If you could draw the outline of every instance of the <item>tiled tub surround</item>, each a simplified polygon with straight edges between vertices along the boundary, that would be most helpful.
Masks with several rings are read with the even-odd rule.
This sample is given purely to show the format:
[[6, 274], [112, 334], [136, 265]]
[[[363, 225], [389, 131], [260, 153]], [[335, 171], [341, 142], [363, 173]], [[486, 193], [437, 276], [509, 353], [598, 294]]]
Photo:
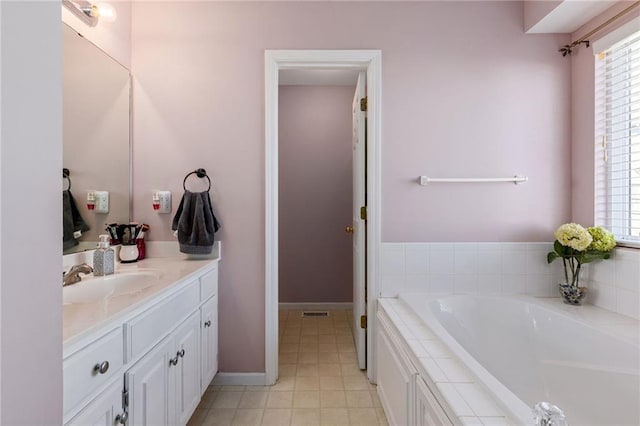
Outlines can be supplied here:
[[[425, 295], [409, 294], [396, 299], [379, 299], [379, 318], [394, 328], [401, 336], [402, 344], [422, 377], [454, 424], [494, 424], [499, 422], [531, 424], [529, 403], [525, 404], [519, 399], [536, 399], [543, 395], [570, 411], [569, 422], [601, 424], [636, 424], [640, 419], [637, 403], [639, 372], [638, 321], [592, 306], [575, 307], [564, 305], [557, 299], [539, 299], [526, 296], [486, 296], [482, 295], [437, 297]], [[489, 329], [483, 339], [465, 337], [466, 331], [473, 328]], [[574, 347], [563, 347], [564, 333], [574, 337]], [[522, 335], [506, 336], [512, 323], [517, 325], [514, 330]], [[503, 380], [507, 390], [491, 373], [497, 376], [508, 371]], [[535, 328], [525, 326], [533, 317], [538, 321]], [[529, 341], [544, 345], [536, 350], [532, 349]], [[447, 313], [438, 320], [438, 305]], [[482, 330], [470, 330], [474, 336], [483, 334]], [[502, 324], [490, 324], [491, 316]], [[500, 354], [505, 352], [513, 355], [506, 359]], [[580, 387], [589, 391], [575, 392]], [[502, 318], [508, 310], [508, 319]], [[519, 338], [527, 341], [517, 344]], [[598, 386], [599, 380], [607, 386]], [[600, 405], [609, 409], [599, 410]], [[586, 419], [578, 416], [587, 414]]]
[[[386, 243], [382, 244], [380, 297], [394, 297], [403, 292], [415, 292], [445, 294], [479, 293], [484, 294], [526, 294], [538, 297], [558, 297], [557, 285], [564, 280], [562, 262], [557, 260], [549, 266], [546, 261], [546, 254], [552, 250], [552, 243]], [[640, 249], [615, 248], [610, 260], [593, 262], [584, 266], [581, 279], [589, 288], [588, 303], [640, 320]]]

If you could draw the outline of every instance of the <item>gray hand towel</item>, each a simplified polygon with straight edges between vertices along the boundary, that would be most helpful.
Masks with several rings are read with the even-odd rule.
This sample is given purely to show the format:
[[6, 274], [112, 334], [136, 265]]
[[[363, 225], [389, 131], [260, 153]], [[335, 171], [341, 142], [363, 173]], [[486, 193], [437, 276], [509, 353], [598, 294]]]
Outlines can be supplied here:
[[66, 250], [78, 244], [74, 234], [77, 231], [85, 232], [90, 229], [81, 216], [70, 190], [64, 190], [62, 194], [63, 196], [63, 250]]
[[194, 193], [187, 190], [186, 189], [172, 223], [172, 230], [177, 231], [177, 234], [181, 252], [189, 254], [211, 254], [214, 242], [214, 233], [221, 227], [212, 211], [212, 207], [208, 191]]

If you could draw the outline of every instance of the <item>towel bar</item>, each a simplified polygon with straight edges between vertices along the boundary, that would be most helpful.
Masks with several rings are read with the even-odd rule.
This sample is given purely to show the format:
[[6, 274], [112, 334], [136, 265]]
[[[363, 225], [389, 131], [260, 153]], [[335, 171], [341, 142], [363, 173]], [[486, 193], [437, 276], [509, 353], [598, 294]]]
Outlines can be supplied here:
[[503, 182], [511, 182], [515, 184], [520, 184], [524, 183], [528, 181], [528, 176], [519, 176], [515, 175], [517, 176], [502, 178], [431, 178], [427, 176], [420, 176], [418, 180], [420, 185], [425, 186], [430, 183], [480, 183]]

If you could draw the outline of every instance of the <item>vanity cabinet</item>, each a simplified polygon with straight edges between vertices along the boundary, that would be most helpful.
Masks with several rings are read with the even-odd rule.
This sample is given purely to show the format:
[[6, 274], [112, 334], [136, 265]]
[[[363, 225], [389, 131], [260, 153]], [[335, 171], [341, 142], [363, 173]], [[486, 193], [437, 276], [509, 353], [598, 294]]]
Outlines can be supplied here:
[[200, 401], [201, 397], [217, 372], [218, 352], [217, 290], [218, 271], [216, 263], [205, 268], [205, 272], [187, 282], [177, 283], [173, 288], [140, 306], [113, 326], [85, 340], [90, 342], [66, 357], [63, 362], [64, 378], [64, 409], [66, 425], [175, 425], [186, 425]]
[[103, 391], [95, 400], [90, 402], [81, 412], [68, 423], [73, 425], [110, 426], [117, 424], [116, 417], [122, 414], [122, 380], [116, 380]]
[[125, 388], [128, 393], [128, 414], [132, 425], [161, 425], [186, 424], [199, 402], [201, 394], [200, 381], [200, 312], [195, 312], [180, 325], [174, 332], [159, 343], [153, 350], [134, 365], [125, 375]]
[[201, 386], [201, 392], [204, 393], [218, 371], [218, 331], [217, 296], [213, 296], [201, 306]]
[[175, 406], [169, 405], [176, 398], [169, 398], [170, 388], [175, 387], [175, 370], [170, 367], [170, 361], [175, 357], [173, 338], [167, 337], [148, 354], [134, 365], [126, 374], [126, 387], [128, 395], [127, 407], [130, 425], [167, 425], [172, 424], [170, 414], [175, 412]]
[[97, 390], [103, 387], [116, 377], [122, 377], [123, 357], [123, 337], [122, 326], [108, 332], [100, 338], [79, 350], [63, 361], [63, 403], [66, 408], [76, 406], [84, 401]]

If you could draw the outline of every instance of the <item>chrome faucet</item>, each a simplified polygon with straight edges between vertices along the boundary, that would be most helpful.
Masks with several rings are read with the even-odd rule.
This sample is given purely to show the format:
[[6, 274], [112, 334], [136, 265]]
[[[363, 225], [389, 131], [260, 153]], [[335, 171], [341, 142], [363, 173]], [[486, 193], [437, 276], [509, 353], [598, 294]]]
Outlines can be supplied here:
[[85, 263], [80, 264], [72, 266], [69, 271], [63, 274], [63, 286], [74, 284], [82, 280], [81, 279], [80, 273], [88, 274], [93, 272], [93, 268]]
[[559, 407], [547, 402], [541, 401], [536, 404], [533, 409], [534, 423], [535, 426], [567, 426], [567, 422], [564, 413]]

